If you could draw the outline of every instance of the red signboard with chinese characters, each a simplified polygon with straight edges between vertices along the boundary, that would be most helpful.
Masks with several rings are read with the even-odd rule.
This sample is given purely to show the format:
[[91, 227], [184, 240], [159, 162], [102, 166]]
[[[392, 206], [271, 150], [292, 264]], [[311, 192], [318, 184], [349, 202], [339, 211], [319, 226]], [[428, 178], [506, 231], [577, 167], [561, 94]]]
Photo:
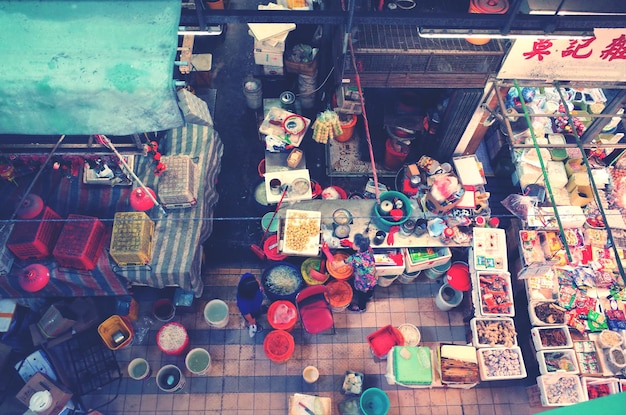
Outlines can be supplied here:
[[528, 38], [516, 39], [507, 56], [498, 75], [499, 79], [529, 79], [546, 81], [559, 80], [566, 80], [620, 82], [626, 82], [626, 28], [622, 29], [595, 29], [595, 37], [583, 38]]

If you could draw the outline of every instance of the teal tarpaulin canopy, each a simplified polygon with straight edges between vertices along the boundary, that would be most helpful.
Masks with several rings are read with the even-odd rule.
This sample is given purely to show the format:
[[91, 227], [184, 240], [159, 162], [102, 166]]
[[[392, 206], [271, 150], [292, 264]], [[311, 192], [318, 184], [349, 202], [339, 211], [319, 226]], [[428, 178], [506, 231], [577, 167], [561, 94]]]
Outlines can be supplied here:
[[166, 130], [183, 125], [183, 118], [178, 107], [172, 78], [178, 40], [177, 35], [181, 6], [180, 0], [114, 0], [36, 1], [22, 1], [0, 2], [0, 134], [77, 135], [101, 134], [126, 135], [137, 132]]

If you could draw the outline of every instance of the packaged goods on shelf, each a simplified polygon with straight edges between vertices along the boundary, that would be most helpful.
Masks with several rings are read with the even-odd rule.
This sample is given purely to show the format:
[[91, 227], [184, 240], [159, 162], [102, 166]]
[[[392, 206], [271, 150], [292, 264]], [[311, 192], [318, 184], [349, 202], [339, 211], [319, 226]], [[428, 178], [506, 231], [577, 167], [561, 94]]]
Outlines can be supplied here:
[[603, 363], [598, 353], [596, 341], [590, 340], [575, 340], [573, 344], [574, 351], [576, 356], [580, 374], [590, 376], [601, 376], [604, 372]]
[[497, 271], [492, 272], [484, 271], [480, 271], [472, 275], [474, 288], [472, 291], [476, 305], [475, 308], [476, 315], [486, 317], [513, 317], [515, 313], [513, 298], [513, 290], [509, 272]]

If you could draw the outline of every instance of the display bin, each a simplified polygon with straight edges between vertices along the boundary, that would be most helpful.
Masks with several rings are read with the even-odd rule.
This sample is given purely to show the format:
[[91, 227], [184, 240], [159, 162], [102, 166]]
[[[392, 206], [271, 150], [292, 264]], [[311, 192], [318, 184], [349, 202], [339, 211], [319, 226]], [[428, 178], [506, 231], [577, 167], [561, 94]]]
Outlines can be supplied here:
[[404, 346], [404, 339], [401, 332], [395, 327], [388, 325], [367, 336], [367, 341], [370, 346], [371, 351], [374, 356], [380, 359], [385, 359], [389, 351], [395, 346]]
[[317, 71], [318, 62], [317, 52], [311, 62], [295, 62], [291, 61], [286, 58], [283, 60], [284, 66], [287, 72], [300, 74], [310, 76], [316, 75]]
[[580, 374], [587, 376], [602, 376], [604, 372], [604, 368], [602, 360], [598, 352], [596, 342], [592, 340], [574, 340], [573, 345], [574, 351], [576, 356]]
[[[568, 349], [573, 347], [573, 342], [567, 326], [563, 325], [564, 326], [540, 327], [531, 328], [531, 335], [533, 342], [536, 351], [547, 350]], [[551, 345], [545, 344], [541, 339], [547, 339], [550, 335], [553, 339], [552, 332], [557, 331], [563, 334], [557, 334], [562, 341]]]
[[518, 379], [526, 378], [527, 374], [520, 347], [504, 348], [487, 348], [477, 349], [477, 355], [481, 381], [492, 381]]
[[509, 272], [501, 271], [480, 271], [472, 274], [472, 293], [475, 306], [476, 315], [482, 317], [514, 317], [515, 311], [513, 296], [513, 289]]
[[[477, 348], [510, 347], [518, 345], [514, 322], [512, 318], [502, 317], [475, 317], [470, 320], [470, 326], [472, 333], [472, 345]], [[489, 337], [493, 341], [485, 342]]]
[[[554, 326], [563, 325], [565, 321], [565, 310], [557, 304], [556, 300], [545, 301], [537, 300], [530, 300], [528, 306], [530, 321], [533, 326]], [[543, 320], [537, 313], [535, 307], [545, 305], [546, 308], [552, 309], [551, 313], [552, 317], [547, 317], [550, 315], [543, 316]], [[550, 320], [551, 322], [545, 321]]]
[[558, 372], [563, 372], [573, 374], [577, 374], [580, 372], [576, 355], [573, 349], [564, 349], [560, 350], [542, 350], [537, 352], [536, 356], [539, 366], [540, 373], [543, 374]]
[[82, 270], [93, 270], [96, 266], [97, 261], [101, 250], [105, 235], [105, 227], [99, 219], [94, 217], [70, 214], [67, 221], [62, 229], [53, 252], [53, 255], [61, 267], [72, 268]]
[[189, 156], [183, 155], [178, 156], [170, 156], [162, 157], [161, 161], [168, 167], [159, 178], [158, 189], [158, 196], [164, 206], [170, 209], [175, 208], [186, 208], [195, 206], [197, 202], [198, 181], [198, 169]]
[[585, 377], [581, 377], [582, 387], [585, 395], [585, 399], [589, 400], [598, 398], [612, 394], [620, 393], [619, 378], [605, 378]]
[[405, 259], [405, 268], [407, 272], [411, 273], [441, 265], [450, 260], [452, 256], [450, 249], [447, 246], [442, 248], [404, 248], [403, 252]]
[[[374, 254], [376, 269], [376, 274], [378, 277], [383, 276], [393, 276], [401, 274], [405, 271], [405, 267], [404, 258], [399, 250], [395, 249], [374, 249]], [[400, 264], [396, 263], [394, 259], [395, 255], [399, 255], [397, 257], [401, 262]]]
[[152, 240], [154, 229], [154, 222], [143, 212], [117, 212], [115, 215], [109, 253], [113, 260], [120, 266], [146, 265], [150, 262], [152, 254]]
[[548, 374], [537, 376], [537, 384], [540, 390], [542, 406], [552, 407], [572, 405], [581, 402], [585, 400], [585, 394], [582, 388], [581, 380], [578, 375], [560, 373]]
[[[112, 350], [118, 350], [130, 344], [133, 337], [133, 333], [132, 324], [125, 318], [117, 315], [113, 315], [101, 323], [98, 327], [98, 332], [107, 347]], [[123, 336], [123, 340], [119, 342], [115, 342], [119, 335]]]
[[18, 222], [15, 224], [7, 242], [7, 247], [18, 259], [25, 260], [41, 259], [51, 255], [62, 227], [61, 217], [49, 207], [44, 207], [42, 213], [36, 218], [32, 220]]

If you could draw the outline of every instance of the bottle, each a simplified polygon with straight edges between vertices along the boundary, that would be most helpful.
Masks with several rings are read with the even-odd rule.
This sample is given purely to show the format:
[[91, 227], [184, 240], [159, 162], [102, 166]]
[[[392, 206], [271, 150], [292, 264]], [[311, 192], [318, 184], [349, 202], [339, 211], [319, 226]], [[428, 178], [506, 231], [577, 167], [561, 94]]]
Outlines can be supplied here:
[[455, 233], [453, 228], [447, 227], [445, 227], [440, 237], [441, 241], [446, 244], [450, 243]]

